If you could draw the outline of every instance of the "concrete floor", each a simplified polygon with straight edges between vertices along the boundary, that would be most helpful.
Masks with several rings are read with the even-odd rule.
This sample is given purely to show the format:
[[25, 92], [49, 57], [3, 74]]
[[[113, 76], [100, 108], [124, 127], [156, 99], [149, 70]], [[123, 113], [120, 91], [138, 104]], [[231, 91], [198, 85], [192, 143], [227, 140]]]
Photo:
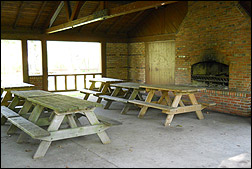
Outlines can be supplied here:
[[[6, 132], [10, 124], [7, 123], [1, 127], [1, 168], [67, 168], [141, 168], [139, 167], [148, 168], [190, 168], [217, 168], [236, 167], [251, 168], [251, 118], [237, 116], [204, 110], [203, 111], [205, 119], [199, 121], [194, 112], [190, 113], [175, 115], [170, 127], [164, 127], [164, 123], [166, 116], [160, 110], [154, 109], [149, 109], [143, 119], [137, 118], [138, 108], [132, 107], [126, 116], [119, 114], [124, 104], [113, 102], [109, 110], [105, 110], [102, 108], [96, 108], [95, 113], [117, 120], [124, 124], [117, 126], [113, 126], [106, 131], [111, 140], [110, 144], [103, 145], [97, 135], [90, 135], [76, 138], [57, 141], [53, 141], [44, 158], [38, 159], [31, 159], [40, 141], [31, 139], [27, 143], [19, 144], [16, 143], [18, 135], [7, 136]], [[96, 101], [96, 98], [91, 96], [90, 101]], [[86, 122], [82, 116], [81, 122]], [[103, 105], [107, 101], [102, 101]]]

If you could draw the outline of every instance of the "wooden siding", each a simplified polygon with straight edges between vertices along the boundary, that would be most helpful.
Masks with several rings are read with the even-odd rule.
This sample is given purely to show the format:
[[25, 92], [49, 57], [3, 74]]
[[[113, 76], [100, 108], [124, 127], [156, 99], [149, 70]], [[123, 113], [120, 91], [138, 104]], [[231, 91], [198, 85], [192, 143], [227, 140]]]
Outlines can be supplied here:
[[187, 2], [185, 1], [184, 1], [172, 4], [156, 9], [151, 9], [151, 12], [140, 21], [137, 26], [128, 33], [129, 34], [129, 38], [140, 37], [150, 36], [157, 35], [172, 34], [177, 32], [181, 23], [186, 15], [187, 13]]

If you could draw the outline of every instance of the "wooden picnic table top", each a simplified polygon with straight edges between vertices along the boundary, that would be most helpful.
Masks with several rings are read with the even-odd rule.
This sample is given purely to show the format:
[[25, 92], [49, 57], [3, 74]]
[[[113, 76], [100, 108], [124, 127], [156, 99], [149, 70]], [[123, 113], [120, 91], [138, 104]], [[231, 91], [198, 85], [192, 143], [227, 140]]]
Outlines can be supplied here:
[[11, 93], [18, 96], [23, 98], [34, 97], [42, 96], [51, 95], [55, 95], [54, 93], [46, 91], [40, 90], [26, 90], [22, 91], [11, 91]]
[[165, 85], [151, 84], [153, 85], [148, 84], [144, 84], [140, 86], [140, 87], [148, 89], [163, 90], [178, 92], [198, 92], [203, 90], [207, 90], [206, 89], [205, 87], [187, 86], [189, 85]]
[[121, 83], [115, 83], [110, 85], [110, 86], [115, 87], [130, 88], [136, 89], [140, 89], [140, 86], [144, 84], [142, 84], [133, 82], [125, 82]]
[[64, 95], [56, 94], [52, 95], [47, 95], [39, 97], [28, 97], [27, 100], [32, 102], [33, 103], [38, 104], [44, 107], [49, 108], [55, 111], [56, 114], [70, 114], [75, 113], [79, 111], [85, 110], [89, 110], [95, 107], [102, 107], [102, 104], [85, 100]]
[[1, 83], [1, 88], [4, 89], [10, 89], [21, 88], [34, 87], [34, 85], [33, 84], [23, 83]]
[[107, 78], [103, 77], [101, 78], [95, 78], [88, 80], [91, 82], [98, 82], [111, 83], [116, 83], [125, 81], [121, 79]]

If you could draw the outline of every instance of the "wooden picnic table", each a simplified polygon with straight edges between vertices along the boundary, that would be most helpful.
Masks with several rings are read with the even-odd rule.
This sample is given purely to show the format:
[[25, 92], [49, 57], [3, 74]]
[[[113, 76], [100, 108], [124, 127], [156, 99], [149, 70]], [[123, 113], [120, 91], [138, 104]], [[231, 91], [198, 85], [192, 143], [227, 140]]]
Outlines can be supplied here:
[[[89, 89], [83, 89], [79, 90], [80, 92], [85, 94], [84, 100], [87, 100], [90, 94], [94, 94], [93, 95], [98, 97], [97, 101], [97, 103], [100, 103], [102, 99], [100, 97], [99, 99], [99, 95], [110, 95], [112, 92], [110, 85], [115, 83], [119, 83], [124, 81], [125, 80], [110, 78], [103, 77], [101, 78], [94, 78], [89, 80], [91, 83], [91, 85]], [[99, 82], [101, 83], [99, 88], [96, 91], [95, 86], [95, 85], [98, 81]]]
[[[203, 103], [199, 104], [195, 96], [195, 93], [204, 90], [206, 90], [206, 88], [202, 87], [188, 86], [184, 85], [151, 85], [145, 84], [140, 86], [141, 88], [145, 88], [148, 93], [147, 97], [146, 97], [145, 101], [133, 100], [127, 101], [130, 103], [136, 104], [142, 106], [138, 116], [139, 118], [143, 118], [148, 108], [149, 107], [156, 108], [162, 110], [162, 112], [168, 114], [165, 122], [165, 126], [170, 125], [171, 122], [175, 114], [184, 113], [195, 111], [198, 118], [199, 119], [203, 119], [204, 117], [201, 111], [203, 109], [208, 106], [215, 105], [215, 103]], [[157, 91], [161, 91], [162, 95], [158, 101], [151, 102], [153, 97]], [[182, 96], [188, 96], [190, 101], [190, 105], [185, 105], [183, 101], [182, 100]], [[174, 99], [172, 100], [168, 92], [172, 92], [174, 95]]]
[[[18, 112], [19, 115], [23, 116], [23, 115], [25, 116], [31, 108], [32, 107], [32, 103], [28, 101], [27, 100], [28, 97], [36, 97], [50, 95], [54, 95], [54, 93], [46, 91], [40, 90], [26, 90], [22, 91], [12, 91], [9, 93], [14, 94], [14, 97], [10, 104], [8, 106], [9, 109], [17, 111], [15, 109], [15, 108], [21, 101], [23, 98], [25, 101], [22, 107]], [[16, 127], [13, 125], [11, 125], [7, 132], [7, 134], [12, 134], [10, 133], [15, 132]], [[7, 120], [8, 119], [3, 116], [1, 118], [1, 123], [4, 124]]]
[[31, 90], [34, 86], [34, 85], [26, 83], [1, 83], [1, 97], [4, 91], [6, 91], [6, 93], [3, 97], [1, 101], [1, 105], [7, 106], [10, 104], [7, 102], [12, 100], [12, 96], [11, 91], [14, 90]]
[[[104, 105], [104, 109], [108, 109], [113, 101], [121, 102], [125, 104], [124, 108], [122, 109], [121, 114], [126, 114], [129, 109], [129, 108], [131, 104], [128, 103], [128, 100], [133, 100], [137, 98], [140, 100], [143, 100], [142, 96], [140, 92], [141, 91], [145, 90], [144, 88], [140, 88], [140, 86], [143, 84], [131, 82], [124, 82], [122, 83], [117, 83], [109, 85], [116, 88], [115, 89], [110, 96], [108, 95], [100, 95], [99, 98], [103, 98], [103, 99], [107, 100], [107, 102], [105, 106]], [[127, 89], [127, 92], [122, 96], [119, 95], [123, 88]]]
[[[1, 106], [1, 113], [13, 124], [20, 129], [25, 132], [25, 133], [21, 133], [17, 141], [18, 142], [23, 142], [26, 133], [32, 137], [32, 138], [42, 140], [38, 147], [33, 157], [34, 158], [39, 158], [44, 156], [48, 149], [52, 141], [60, 140], [70, 138], [82, 136], [92, 134], [97, 134], [103, 144], [106, 144], [111, 142], [108, 136], [105, 131], [107, 129], [112, 125], [105, 119], [103, 123], [103, 121], [99, 119], [97, 115], [95, 115], [94, 110], [97, 107], [101, 107], [102, 104], [97, 103], [68, 96], [64, 95], [56, 94], [44, 91], [35, 91], [13, 91], [14, 98], [9, 107]], [[17, 104], [20, 98], [26, 99], [25, 103], [17, 115], [13, 110]], [[77, 121], [76, 114], [86, 117], [90, 124], [88, 125], [83, 125]], [[52, 110], [50, 117], [42, 118], [45, 111], [42, 111], [46, 108]], [[30, 109], [32, 104], [34, 107], [27, 119], [23, 117]], [[63, 125], [63, 120], [69, 124], [70, 128], [59, 128]], [[42, 126], [48, 126], [47, 130], [40, 127]], [[4, 124], [2, 120], [0, 124]], [[13, 130], [8, 132], [13, 133]]]

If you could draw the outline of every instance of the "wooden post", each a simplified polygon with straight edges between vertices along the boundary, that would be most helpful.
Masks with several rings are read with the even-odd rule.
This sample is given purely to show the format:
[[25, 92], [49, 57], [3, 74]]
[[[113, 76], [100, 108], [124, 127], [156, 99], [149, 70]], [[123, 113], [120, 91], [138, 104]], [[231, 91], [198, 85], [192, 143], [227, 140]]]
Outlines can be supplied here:
[[106, 77], [106, 43], [102, 42], [101, 45], [101, 63], [102, 77]]
[[43, 80], [43, 89], [47, 91], [48, 91], [48, 72], [47, 57], [47, 51], [46, 40], [42, 40], [42, 64]]
[[28, 68], [28, 52], [27, 41], [28, 40], [24, 39], [22, 41], [22, 58], [23, 74], [23, 82], [29, 83]]

